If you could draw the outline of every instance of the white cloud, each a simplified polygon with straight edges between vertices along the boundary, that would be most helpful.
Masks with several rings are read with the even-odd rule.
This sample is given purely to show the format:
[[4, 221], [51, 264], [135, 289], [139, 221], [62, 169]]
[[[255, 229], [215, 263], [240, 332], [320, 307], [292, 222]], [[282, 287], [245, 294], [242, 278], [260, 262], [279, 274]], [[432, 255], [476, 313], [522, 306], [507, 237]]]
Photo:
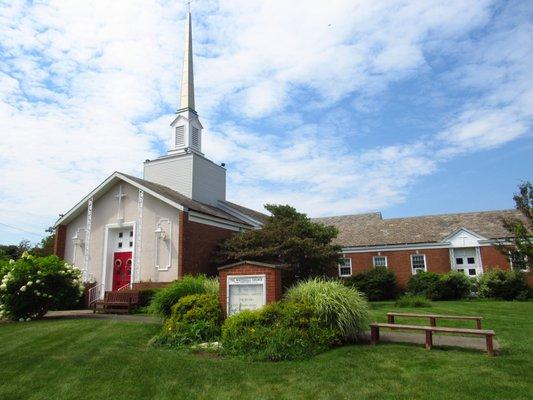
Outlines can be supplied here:
[[[461, 152], [498, 146], [528, 133], [531, 114], [531, 61], [530, 28], [514, 16], [500, 17], [513, 23], [495, 24], [494, 32], [486, 40], [471, 38], [468, 33], [489, 23], [494, 5], [489, 1], [367, 1], [339, 0], [331, 2], [283, 1], [255, 2], [242, 0], [227, 2], [205, 1], [194, 4], [194, 36], [197, 103], [205, 128], [205, 154], [230, 165], [230, 192], [237, 201], [258, 207], [265, 202], [290, 202], [313, 214], [347, 213], [382, 208], [403, 201], [411, 184], [419, 177], [434, 172], [441, 161]], [[34, 230], [52, 223], [56, 213], [65, 211], [113, 170], [139, 173], [143, 159], [157, 157], [158, 146], [167, 140], [172, 109], [177, 108], [183, 29], [183, 3], [170, 1], [56, 1], [33, 3], [14, 1], [0, 3], [0, 164], [0, 221]], [[428, 53], [454, 58], [456, 65], [448, 75], [449, 82], [478, 90], [479, 100], [450, 111], [449, 123], [439, 134], [405, 141], [399, 134], [396, 144], [361, 150], [348, 142], [355, 133], [343, 130], [345, 116], [328, 108], [347, 98], [360, 109], [373, 111], [379, 94], [386, 92], [391, 84], [431, 72]], [[268, 132], [252, 128], [266, 119], [275, 128]], [[468, 63], [461, 57], [471, 55]], [[328, 125], [320, 121], [329, 117]]]

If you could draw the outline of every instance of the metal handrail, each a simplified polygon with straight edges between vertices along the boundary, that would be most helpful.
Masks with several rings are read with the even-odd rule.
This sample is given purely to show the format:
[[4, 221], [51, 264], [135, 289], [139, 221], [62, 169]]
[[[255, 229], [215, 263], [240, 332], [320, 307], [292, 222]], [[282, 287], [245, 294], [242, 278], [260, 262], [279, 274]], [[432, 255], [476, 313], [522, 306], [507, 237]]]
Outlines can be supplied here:
[[101, 294], [103, 293], [103, 289], [104, 285], [102, 284], [97, 284], [88, 290], [88, 304], [90, 308], [93, 304], [93, 303], [97, 301], [101, 298]]
[[123, 286], [118, 288], [116, 291], [121, 291], [126, 289], [127, 288], [129, 289], [131, 285], [130, 284], [129, 282], [128, 284], [124, 285]]

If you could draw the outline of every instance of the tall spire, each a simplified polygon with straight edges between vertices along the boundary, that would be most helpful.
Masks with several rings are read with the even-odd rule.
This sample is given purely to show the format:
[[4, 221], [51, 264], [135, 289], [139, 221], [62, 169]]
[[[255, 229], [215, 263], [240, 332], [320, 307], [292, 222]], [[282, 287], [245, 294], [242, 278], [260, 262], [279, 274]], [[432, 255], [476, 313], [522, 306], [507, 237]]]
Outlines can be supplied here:
[[194, 111], [195, 110], [194, 89], [193, 66], [192, 39], [192, 33], [191, 14], [189, 11], [187, 22], [185, 40], [184, 58], [183, 65], [181, 85], [180, 109], [188, 108]]

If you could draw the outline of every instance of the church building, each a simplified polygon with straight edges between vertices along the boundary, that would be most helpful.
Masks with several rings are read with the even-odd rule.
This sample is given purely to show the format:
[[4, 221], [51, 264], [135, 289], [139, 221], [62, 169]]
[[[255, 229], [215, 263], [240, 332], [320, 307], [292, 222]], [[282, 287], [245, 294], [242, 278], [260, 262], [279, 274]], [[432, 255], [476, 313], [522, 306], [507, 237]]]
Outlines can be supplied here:
[[[180, 107], [170, 124], [168, 153], [156, 159], [144, 161], [143, 179], [119, 172], [113, 173], [56, 222], [55, 254], [83, 270], [84, 281], [94, 282], [93, 299], [99, 298], [107, 291], [167, 284], [185, 275], [202, 273], [213, 275], [218, 272], [210, 259], [219, 242], [239, 231], [261, 228], [267, 215], [233, 203], [226, 199], [226, 168], [207, 159], [202, 151], [202, 126], [195, 106], [191, 17], [190, 12], [187, 19], [185, 47], [181, 86]], [[442, 273], [452, 270], [474, 277], [495, 266], [510, 269], [512, 262], [494, 246], [495, 242], [509, 235], [502, 226], [501, 217], [520, 217], [516, 210], [497, 211], [390, 219], [382, 219], [380, 213], [321, 218], [314, 220], [338, 227], [339, 233], [336, 243], [342, 247], [343, 260], [333, 275], [343, 278], [370, 268], [384, 267], [393, 269], [401, 286], [405, 286], [412, 275], [422, 271]]]
[[55, 254], [83, 270], [83, 280], [97, 283], [99, 296], [110, 290], [117, 290], [142, 284], [153, 286], [174, 281], [187, 274], [198, 273], [214, 274], [217, 270], [210, 264], [210, 255], [220, 241], [239, 231], [261, 227], [266, 215], [226, 200], [226, 170], [224, 165], [215, 164], [202, 153], [202, 125], [195, 107], [191, 17], [190, 12], [187, 19], [185, 49], [181, 86], [180, 107], [170, 125], [168, 153], [156, 159], [144, 161], [143, 179], [119, 172], [113, 173], [56, 222]]

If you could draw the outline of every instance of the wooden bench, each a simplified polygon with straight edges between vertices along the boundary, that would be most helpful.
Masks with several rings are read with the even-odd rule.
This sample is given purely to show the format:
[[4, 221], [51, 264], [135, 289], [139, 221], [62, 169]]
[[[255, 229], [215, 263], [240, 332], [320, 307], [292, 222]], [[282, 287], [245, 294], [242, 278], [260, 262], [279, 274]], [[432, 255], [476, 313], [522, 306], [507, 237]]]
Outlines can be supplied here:
[[420, 318], [428, 318], [430, 326], [435, 327], [437, 319], [456, 320], [472, 320], [476, 321], [476, 327], [478, 330], [482, 328], [481, 322], [484, 317], [476, 316], [456, 316], [446, 315], [426, 314], [406, 313], [388, 312], [387, 314], [388, 324], [395, 324], [395, 317]]
[[94, 302], [93, 307], [93, 313], [99, 312], [108, 313], [130, 313], [133, 308], [137, 305], [139, 300], [139, 296], [138, 292], [131, 292], [127, 291], [123, 292], [115, 291], [109, 291], [104, 294], [104, 299], [99, 301]]
[[494, 356], [493, 341], [493, 337], [496, 333], [492, 330], [473, 329], [461, 328], [438, 327], [432, 326], [406, 325], [386, 323], [370, 323], [371, 331], [371, 344], [376, 345], [379, 340], [379, 334], [380, 328], [399, 329], [406, 330], [425, 331], [426, 337], [425, 345], [428, 350], [433, 346], [433, 332], [444, 333], [453, 333], [473, 335], [481, 336], [485, 336], [486, 342], [487, 353], [490, 357]]

